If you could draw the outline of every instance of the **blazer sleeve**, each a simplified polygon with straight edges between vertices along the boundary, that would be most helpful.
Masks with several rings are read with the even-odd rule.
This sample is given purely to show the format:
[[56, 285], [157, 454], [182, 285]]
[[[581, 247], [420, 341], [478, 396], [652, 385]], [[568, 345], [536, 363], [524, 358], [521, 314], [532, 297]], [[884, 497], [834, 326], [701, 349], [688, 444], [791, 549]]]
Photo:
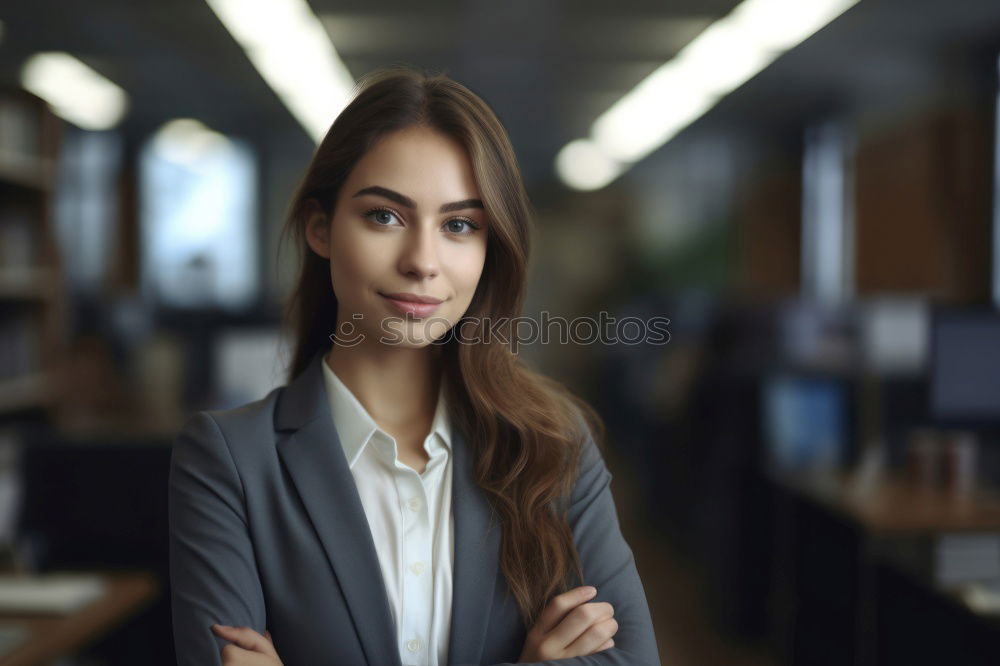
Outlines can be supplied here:
[[213, 416], [203, 411], [192, 415], [183, 426], [173, 445], [168, 482], [169, 560], [174, 641], [178, 666], [221, 665], [221, 650], [229, 641], [215, 635], [210, 626], [215, 623], [233, 626], [248, 626], [263, 634], [265, 627], [265, 605], [248, 528], [243, 487], [226, 439]]
[[[571, 495], [568, 517], [582, 564], [584, 579], [581, 584], [594, 585], [598, 594], [591, 600], [611, 603], [619, 627], [614, 639], [614, 646], [593, 655], [531, 663], [536, 665], [565, 666], [662, 666], [646, 598], [631, 549], [622, 535], [610, 486], [612, 477], [589, 430], [581, 457], [580, 472]], [[513, 666], [509, 664], [496, 664], [492, 666]]]

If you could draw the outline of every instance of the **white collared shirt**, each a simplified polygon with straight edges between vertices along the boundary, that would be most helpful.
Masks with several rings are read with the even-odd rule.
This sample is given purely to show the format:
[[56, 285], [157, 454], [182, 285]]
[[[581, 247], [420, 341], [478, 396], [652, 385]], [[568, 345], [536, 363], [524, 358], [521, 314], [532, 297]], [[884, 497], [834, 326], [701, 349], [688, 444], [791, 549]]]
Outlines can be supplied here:
[[336, 430], [358, 489], [374, 541], [396, 631], [396, 638], [403, 666], [443, 666], [447, 663], [452, 597], [452, 572], [454, 559], [453, 520], [451, 508], [452, 482], [451, 428], [447, 416], [443, 379], [430, 432], [424, 441], [424, 447], [430, 457], [422, 474], [400, 461], [395, 440], [378, 426], [356, 397], [330, 368], [324, 359], [322, 363], [326, 389]]

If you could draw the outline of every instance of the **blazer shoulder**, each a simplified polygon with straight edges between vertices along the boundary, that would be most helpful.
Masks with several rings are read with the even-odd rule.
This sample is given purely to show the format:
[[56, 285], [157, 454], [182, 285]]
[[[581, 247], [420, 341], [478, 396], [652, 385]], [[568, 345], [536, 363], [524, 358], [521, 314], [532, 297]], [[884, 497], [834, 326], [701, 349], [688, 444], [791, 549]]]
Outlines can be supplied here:
[[606, 463], [602, 443], [595, 437], [593, 429], [579, 409], [573, 409], [571, 413], [575, 424], [572, 434], [577, 446], [575, 467], [572, 471], [572, 480], [568, 492], [555, 499], [555, 507], [562, 514], [580, 502], [582, 497], [595, 488], [608, 484], [612, 477]]
[[605, 457], [605, 444], [603, 437], [599, 439], [591, 425], [580, 409], [576, 407], [573, 411], [573, 417], [576, 424], [579, 446], [580, 446], [579, 461], [577, 468], [577, 481], [582, 476], [595, 471], [608, 472]]
[[273, 443], [276, 434], [275, 421], [276, 407], [282, 393], [288, 386], [281, 386], [273, 389], [265, 396], [254, 401], [235, 407], [224, 409], [201, 410], [190, 415], [188, 420], [189, 424], [202, 415], [209, 417], [215, 424], [227, 442], [240, 442], [240, 449], [251, 443]]

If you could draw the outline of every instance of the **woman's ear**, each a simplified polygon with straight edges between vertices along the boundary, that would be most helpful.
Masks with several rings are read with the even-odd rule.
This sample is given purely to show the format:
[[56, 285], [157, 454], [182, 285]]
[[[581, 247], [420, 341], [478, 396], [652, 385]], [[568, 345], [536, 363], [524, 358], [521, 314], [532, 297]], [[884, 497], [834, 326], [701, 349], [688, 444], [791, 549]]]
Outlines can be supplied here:
[[330, 259], [329, 237], [331, 220], [315, 199], [310, 199], [306, 205], [305, 237], [310, 248], [317, 254], [326, 259]]

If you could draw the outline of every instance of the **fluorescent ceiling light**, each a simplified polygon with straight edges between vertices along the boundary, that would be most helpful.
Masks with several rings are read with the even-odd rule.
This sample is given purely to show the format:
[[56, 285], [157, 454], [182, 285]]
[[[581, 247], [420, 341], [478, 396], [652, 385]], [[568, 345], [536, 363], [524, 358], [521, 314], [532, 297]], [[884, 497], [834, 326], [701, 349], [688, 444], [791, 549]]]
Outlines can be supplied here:
[[68, 121], [86, 130], [107, 130], [117, 125], [124, 116], [128, 106], [128, 96], [122, 89], [68, 53], [58, 52], [46, 52], [32, 55], [21, 70], [21, 81], [24, 88], [45, 100], [56, 114]]
[[351, 99], [355, 81], [340, 58], [322, 25], [305, 0], [205, 0], [245, 52], [260, 74], [311, 137], [318, 143], [326, 133], [333, 121]]
[[763, 70], [781, 54], [802, 42], [860, 0], [745, 0], [729, 14], [713, 23], [669, 61], [654, 71], [598, 118], [591, 127], [590, 141], [613, 162], [630, 163], [637, 162], [661, 146], [710, 109], [723, 97]]
[[178, 118], [167, 122], [158, 129], [153, 138], [153, 147], [165, 160], [189, 167], [194, 167], [219, 149], [230, 144], [229, 138], [209, 128], [199, 121], [191, 118]]
[[566, 145], [559, 153], [556, 160], [557, 172], [564, 182], [575, 189], [584, 190], [592, 190], [602, 187], [613, 180], [621, 171], [621, 165], [610, 158], [588, 139], [578, 139]]

